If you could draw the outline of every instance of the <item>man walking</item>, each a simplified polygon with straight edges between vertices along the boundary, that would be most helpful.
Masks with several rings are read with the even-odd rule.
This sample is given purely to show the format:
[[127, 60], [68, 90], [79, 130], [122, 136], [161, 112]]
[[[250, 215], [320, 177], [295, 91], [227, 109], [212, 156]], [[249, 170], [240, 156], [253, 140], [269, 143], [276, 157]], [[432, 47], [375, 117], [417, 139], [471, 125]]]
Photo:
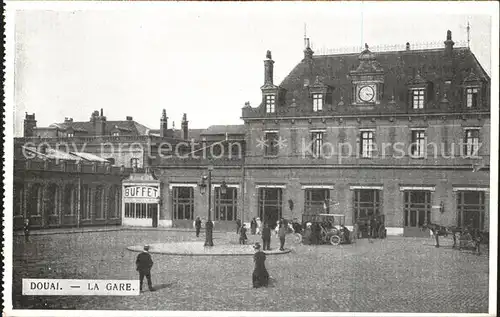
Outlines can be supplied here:
[[239, 234], [240, 230], [242, 224], [240, 219], [236, 219], [236, 233]]
[[270, 228], [268, 223], [266, 223], [262, 231], [263, 248], [264, 252], [266, 250], [270, 250], [271, 234], [271, 228]]
[[287, 227], [285, 225], [285, 221], [281, 222], [281, 226], [278, 231], [278, 233], [280, 241], [280, 251], [284, 251], [284, 247], [286, 236], [287, 231]]
[[197, 217], [195, 221], [195, 227], [196, 233], [196, 237], [199, 237], [200, 232], [201, 228], [202, 222], [200, 218], [201, 217]]
[[148, 251], [149, 251], [149, 247], [150, 246], [146, 245], [144, 247], [144, 251], [140, 253], [137, 257], [136, 264], [136, 269], [139, 273], [140, 288], [140, 292], [142, 292], [142, 286], [144, 277], [146, 277], [148, 285], [148, 287], [150, 291], [154, 291], [152, 284], [151, 277], [151, 269], [153, 265], [153, 262], [151, 256]]

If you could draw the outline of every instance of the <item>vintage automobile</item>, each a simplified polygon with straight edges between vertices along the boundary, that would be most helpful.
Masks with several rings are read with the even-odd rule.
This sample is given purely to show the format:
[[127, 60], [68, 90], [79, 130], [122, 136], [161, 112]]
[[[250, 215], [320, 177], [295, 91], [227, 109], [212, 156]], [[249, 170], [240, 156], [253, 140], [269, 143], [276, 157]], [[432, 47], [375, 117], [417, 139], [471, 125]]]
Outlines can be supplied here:
[[[304, 214], [302, 218], [303, 225], [300, 228], [307, 228], [309, 223], [312, 231], [317, 230], [318, 232], [318, 239], [317, 243], [329, 243], [333, 245], [337, 245], [346, 243], [350, 243], [350, 231], [345, 226], [345, 215], [341, 214]], [[295, 232], [295, 243], [299, 243], [303, 242], [306, 229], [300, 230], [302, 232]]]

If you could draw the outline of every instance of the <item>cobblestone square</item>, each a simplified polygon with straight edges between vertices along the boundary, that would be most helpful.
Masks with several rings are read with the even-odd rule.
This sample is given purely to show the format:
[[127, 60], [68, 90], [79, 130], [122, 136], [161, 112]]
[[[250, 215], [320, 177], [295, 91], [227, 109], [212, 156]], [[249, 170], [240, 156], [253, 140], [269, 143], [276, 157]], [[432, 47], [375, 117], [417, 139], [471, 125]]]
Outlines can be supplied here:
[[[98, 279], [136, 279], [135, 260], [137, 253], [127, 250], [128, 246], [155, 243], [198, 240], [203, 244], [204, 236], [196, 238], [193, 232], [123, 230], [119, 231], [31, 236], [31, 242], [25, 244], [23, 237], [15, 236], [14, 249], [13, 303], [15, 309], [163, 310], [285, 311], [374, 312], [481, 313], [486, 313], [488, 308], [488, 249], [479, 256], [469, 251], [451, 250], [451, 239], [441, 239], [442, 248], [435, 248], [431, 238], [412, 238], [390, 237], [384, 240], [359, 240], [354, 244], [337, 246], [325, 245], [315, 246], [297, 245], [287, 241], [286, 247], [291, 249], [291, 253], [267, 256], [266, 266], [272, 278], [272, 286], [266, 289], [253, 289], [250, 284], [253, 265], [252, 256], [176, 256], [153, 253], [154, 264], [152, 274], [153, 283], [157, 291], [152, 293], [148, 291], [138, 296], [94, 296], [38, 297], [21, 295], [21, 278]], [[234, 244], [237, 240], [236, 233], [214, 233], [214, 244]], [[258, 241], [258, 236], [249, 235], [249, 243]], [[273, 237], [272, 248], [277, 248], [278, 239]]]

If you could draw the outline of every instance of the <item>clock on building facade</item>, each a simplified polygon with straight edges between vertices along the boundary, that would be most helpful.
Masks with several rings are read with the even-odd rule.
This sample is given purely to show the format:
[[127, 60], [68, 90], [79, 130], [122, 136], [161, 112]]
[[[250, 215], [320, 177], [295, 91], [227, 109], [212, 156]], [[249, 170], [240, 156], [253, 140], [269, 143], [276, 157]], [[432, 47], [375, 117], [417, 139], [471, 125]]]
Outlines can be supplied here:
[[359, 83], [357, 84], [356, 85], [356, 103], [360, 104], [361, 103], [376, 103], [377, 101], [377, 85], [372, 83]]

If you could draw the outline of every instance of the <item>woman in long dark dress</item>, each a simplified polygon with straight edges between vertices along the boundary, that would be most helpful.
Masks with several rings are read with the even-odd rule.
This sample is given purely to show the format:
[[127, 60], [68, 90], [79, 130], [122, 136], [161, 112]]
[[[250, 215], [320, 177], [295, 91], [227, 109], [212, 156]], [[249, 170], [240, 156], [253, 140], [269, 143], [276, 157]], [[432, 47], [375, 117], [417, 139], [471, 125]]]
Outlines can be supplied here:
[[269, 279], [269, 275], [265, 267], [266, 254], [261, 250], [260, 243], [256, 242], [254, 246], [255, 251], [254, 258], [255, 267], [252, 276], [252, 283], [254, 288], [264, 287], [268, 286]]

